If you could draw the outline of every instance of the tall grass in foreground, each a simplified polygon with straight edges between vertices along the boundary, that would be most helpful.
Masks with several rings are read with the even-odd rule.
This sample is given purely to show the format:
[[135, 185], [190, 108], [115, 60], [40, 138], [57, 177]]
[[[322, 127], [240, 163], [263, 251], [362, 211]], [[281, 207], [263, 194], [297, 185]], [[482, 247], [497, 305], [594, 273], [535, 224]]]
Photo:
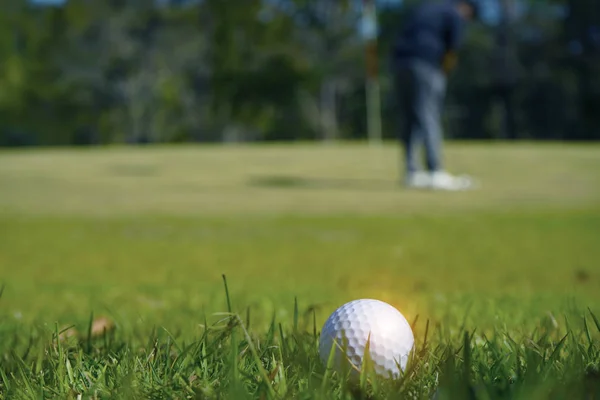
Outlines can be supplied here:
[[0, 341], [3, 345], [0, 354], [0, 398], [95, 398], [153, 399], [176, 398], [284, 398], [349, 399], [353, 398], [470, 399], [600, 399], [600, 320], [588, 309], [576, 329], [565, 319], [564, 329], [543, 320], [530, 335], [515, 337], [501, 329], [488, 336], [462, 326], [453, 331], [416, 318], [412, 325], [416, 339], [415, 348], [404, 375], [394, 382], [377, 379], [367, 372], [357, 384], [324, 367], [318, 356], [319, 327], [314, 318], [305, 327], [296, 302], [292, 321], [285, 325], [273, 319], [266, 333], [249, 330], [251, 315], [249, 310], [244, 316], [232, 313], [224, 277], [228, 308], [215, 323], [204, 322], [202, 335], [188, 342], [161, 328], [148, 332], [145, 342], [129, 338], [127, 333], [116, 330], [92, 338], [91, 326], [81, 338], [66, 338], [57, 326], [53, 332], [33, 331], [26, 337], [0, 322]]

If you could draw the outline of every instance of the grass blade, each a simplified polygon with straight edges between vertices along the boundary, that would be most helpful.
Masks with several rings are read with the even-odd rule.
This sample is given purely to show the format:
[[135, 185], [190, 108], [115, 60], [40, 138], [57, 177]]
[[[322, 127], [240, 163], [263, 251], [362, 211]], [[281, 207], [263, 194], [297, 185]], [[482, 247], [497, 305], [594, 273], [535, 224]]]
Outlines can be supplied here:
[[365, 393], [367, 389], [368, 376], [370, 372], [371, 365], [372, 363], [370, 355], [370, 346], [371, 332], [369, 332], [365, 346], [361, 368], [359, 379], [359, 386], [362, 393]]
[[240, 319], [240, 326], [243, 332], [249, 348], [252, 354], [260, 375], [263, 381], [267, 388], [269, 394], [272, 398], [276, 398], [276, 393], [274, 389], [271, 381], [267, 372], [264, 367], [249, 333], [244, 326], [242, 321]]
[[293, 330], [295, 334], [298, 330], [298, 324], [299, 314], [297, 297], [294, 297], [294, 304], [293, 323]]
[[279, 330], [281, 345], [279, 346], [282, 353], [283, 354], [284, 352], [287, 356], [288, 351], [284, 333], [283, 330], [282, 324], [280, 322], [279, 325]]
[[592, 340], [588, 325], [586, 316], [584, 314], [583, 318], [584, 328], [584, 332], [588, 341], [588, 344], [592, 344]]
[[600, 332], [600, 322], [593, 312], [592, 312], [590, 308], [588, 306], [588, 310], [595, 324], [598, 331]]
[[231, 313], [232, 313], [232, 309], [228, 287], [226, 276], [227, 275], [223, 274], [222, 277], [224, 285], [226, 297], [227, 307], [228, 312]]
[[92, 330], [94, 318], [94, 315], [93, 310], [90, 314], [90, 317], [87, 329], [86, 346], [86, 352], [89, 353], [91, 352], [92, 342]]
[[559, 353], [563, 346], [565, 341], [569, 335], [568, 332], [557, 344], [547, 361], [549, 365], [550, 364], [557, 360]]
[[312, 312], [313, 316], [313, 336], [316, 341], [318, 337], [317, 335], [317, 331], [316, 316], [316, 312], [313, 308]]
[[321, 391], [323, 396], [325, 396], [327, 392], [326, 389], [328, 386], [330, 377], [333, 371], [336, 353], [338, 344], [335, 338], [332, 341], [332, 345], [329, 351], [327, 362], [325, 367], [325, 371], [323, 379], [321, 385]]

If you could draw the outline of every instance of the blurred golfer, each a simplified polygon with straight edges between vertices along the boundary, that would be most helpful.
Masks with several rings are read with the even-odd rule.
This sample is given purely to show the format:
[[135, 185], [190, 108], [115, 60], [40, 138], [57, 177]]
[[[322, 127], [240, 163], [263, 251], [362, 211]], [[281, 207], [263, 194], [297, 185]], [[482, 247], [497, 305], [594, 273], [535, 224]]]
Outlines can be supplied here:
[[[408, 187], [450, 190], [463, 190], [472, 187], [472, 180], [466, 176], [457, 177], [446, 172], [443, 167], [441, 149], [443, 140], [442, 123], [442, 113], [447, 83], [447, 76], [454, 68], [456, 64], [457, 52], [461, 44], [466, 24], [478, 16], [478, 6], [471, 0], [444, 0], [440, 1], [426, 1], [419, 3], [408, 18], [394, 45], [393, 54], [396, 95], [402, 106], [402, 127], [401, 138], [405, 149], [406, 177], [405, 183]], [[421, 145], [425, 145], [426, 171], [419, 168], [418, 155]]]

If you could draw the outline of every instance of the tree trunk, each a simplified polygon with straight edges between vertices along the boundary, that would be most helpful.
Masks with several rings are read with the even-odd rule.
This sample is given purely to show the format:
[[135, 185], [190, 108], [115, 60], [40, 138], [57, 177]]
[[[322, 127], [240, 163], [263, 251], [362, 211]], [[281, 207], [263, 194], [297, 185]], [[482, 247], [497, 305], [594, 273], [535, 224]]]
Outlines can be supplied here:
[[320, 111], [321, 123], [322, 137], [325, 142], [332, 142], [338, 139], [338, 130], [337, 111], [336, 98], [337, 86], [334, 79], [326, 79], [321, 86], [321, 104]]
[[514, 0], [501, 0], [502, 16], [502, 21], [498, 28], [496, 36], [496, 56], [494, 62], [498, 64], [495, 67], [497, 74], [493, 90], [493, 95], [498, 102], [497, 104], [502, 110], [501, 129], [500, 136], [504, 139], [516, 139], [518, 135], [515, 123], [514, 106], [514, 90], [516, 83], [517, 66], [516, 53], [514, 47], [512, 29], [512, 25], [515, 15]]

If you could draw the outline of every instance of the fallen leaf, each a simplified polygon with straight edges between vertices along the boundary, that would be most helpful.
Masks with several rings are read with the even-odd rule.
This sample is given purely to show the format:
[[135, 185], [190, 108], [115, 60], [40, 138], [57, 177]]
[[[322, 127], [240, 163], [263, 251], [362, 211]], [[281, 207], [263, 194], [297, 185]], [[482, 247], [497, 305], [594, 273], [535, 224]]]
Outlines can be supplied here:
[[115, 329], [115, 325], [113, 321], [106, 317], [99, 317], [94, 320], [92, 324], [91, 331], [91, 336], [96, 337], [101, 336]]
[[78, 336], [78, 331], [72, 326], [65, 326], [60, 329], [59, 334], [59, 339], [61, 342], [65, 342]]

